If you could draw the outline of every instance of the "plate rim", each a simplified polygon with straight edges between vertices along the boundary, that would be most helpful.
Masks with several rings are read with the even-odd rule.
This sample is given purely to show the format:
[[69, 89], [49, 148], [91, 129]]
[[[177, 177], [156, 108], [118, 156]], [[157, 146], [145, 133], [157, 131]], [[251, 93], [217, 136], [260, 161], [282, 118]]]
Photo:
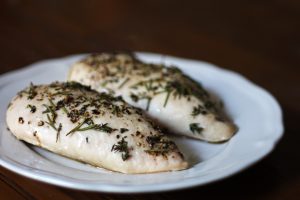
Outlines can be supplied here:
[[[220, 67], [205, 61], [176, 57], [168, 55], [144, 52], [135, 52], [137, 56], [156, 57], [164, 57], [173, 60], [178, 60], [186, 62], [199, 63], [208, 68], [212, 69], [228, 76], [235, 80], [244, 83], [242, 85], [249, 87], [262, 95], [265, 101], [271, 106], [274, 113], [273, 120], [278, 122], [272, 129], [273, 136], [270, 145], [259, 155], [241, 164], [226, 170], [222, 173], [217, 173], [217, 176], [203, 183], [200, 181], [191, 179], [187, 182], [150, 184], [150, 189], [148, 184], [144, 185], [127, 186], [121, 185], [97, 183], [97, 187], [95, 184], [90, 185], [83, 183], [71, 183], [70, 181], [51, 177], [51, 173], [39, 169], [34, 171], [34, 168], [17, 163], [13, 163], [14, 161], [6, 158], [0, 150], [0, 165], [5, 168], [28, 178], [63, 187], [74, 189], [89, 191], [120, 193], [137, 193], [154, 192], [169, 191], [179, 189], [183, 189], [203, 185], [209, 184], [209, 183], [224, 179], [248, 168], [261, 160], [271, 152], [282, 137], [284, 132], [282, 110], [278, 102], [272, 94], [268, 91], [254, 83], [239, 73], [226, 69]], [[49, 62], [58, 62], [63, 60], [79, 58], [87, 54], [76, 54], [58, 58], [46, 59], [23, 67], [23, 68], [8, 72], [0, 75], [0, 88], [5, 87], [5, 85], [10, 83], [12, 77], [22, 77], [24, 73], [30, 73], [31, 71], [35, 71], [42, 67], [39, 65]]]

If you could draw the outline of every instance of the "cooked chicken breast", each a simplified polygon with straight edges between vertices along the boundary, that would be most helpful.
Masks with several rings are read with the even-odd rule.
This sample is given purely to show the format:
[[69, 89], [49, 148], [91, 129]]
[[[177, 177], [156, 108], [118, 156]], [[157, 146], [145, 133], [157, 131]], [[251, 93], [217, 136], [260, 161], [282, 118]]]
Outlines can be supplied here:
[[117, 96], [121, 95], [125, 101], [132, 105], [140, 108], [146, 110], [149, 116], [167, 128], [171, 132], [211, 142], [220, 142], [228, 140], [234, 135], [236, 128], [233, 124], [223, 119], [219, 113], [218, 105], [212, 100], [208, 92], [203, 89], [200, 84], [192, 80], [175, 67], [166, 67], [162, 65], [149, 64], [141, 62], [131, 55], [127, 54], [113, 54], [103, 53], [99, 54], [91, 55], [76, 63], [71, 68], [68, 79], [72, 81], [76, 81], [89, 86], [98, 91], [111, 93]]
[[180, 170], [187, 168], [187, 163], [174, 143], [170, 140], [148, 119], [144, 116], [140, 110], [128, 105], [120, 97], [116, 97], [103, 93], [99, 93], [77, 83], [73, 82], [61, 83], [56, 82], [49, 85], [31, 85], [27, 88], [19, 93], [11, 102], [7, 111], [7, 124], [12, 133], [19, 139], [24, 141], [41, 147], [64, 156], [84, 162], [92, 165], [105, 168], [114, 171], [126, 173], [148, 173], [165, 171]]

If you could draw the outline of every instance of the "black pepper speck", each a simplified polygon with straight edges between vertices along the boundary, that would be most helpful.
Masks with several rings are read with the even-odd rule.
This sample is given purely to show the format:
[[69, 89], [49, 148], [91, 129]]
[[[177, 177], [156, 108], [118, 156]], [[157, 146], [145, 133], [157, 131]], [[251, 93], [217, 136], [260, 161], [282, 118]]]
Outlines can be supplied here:
[[24, 119], [21, 117], [19, 117], [18, 121], [21, 125], [22, 124], [24, 123]]

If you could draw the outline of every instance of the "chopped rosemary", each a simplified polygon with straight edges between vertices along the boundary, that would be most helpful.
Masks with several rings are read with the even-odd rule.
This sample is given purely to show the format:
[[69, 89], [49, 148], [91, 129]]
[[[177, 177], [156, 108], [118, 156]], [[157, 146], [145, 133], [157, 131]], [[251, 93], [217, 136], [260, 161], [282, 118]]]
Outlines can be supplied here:
[[[185, 82], [188, 80], [182, 79], [182, 80], [178, 78], [172, 79], [165, 78], [159, 77], [161, 78], [156, 78], [138, 82], [139, 83], [137, 83], [130, 87], [135, 90], [139, 88], [139, 87], [143, 87], [145, 91], [135, 94], [131, 93], [130, 98], [135, 102], [137, 102], [142, 99], [147, 99], [148, 101], [147, 110], [149, 109], [149, 105], [151, 100], [154, 96], [162, 93], [166, 93], [166, 97], [163, 106], [166, 107], [171, 94], [173, 93], [174, 98], [178, 98], [185, 97], [189, 99], [191, 95], [198, 97], [202, 96], [202, 90], [193, 88], [192, 86]], [[181, 71], [174, 69], [167, 71], [172, 74], [176, 74], [177, 73]], [[184, 77], [183, 73], [181, 77]]]
[[108, 133], [111, 133], [115, 131], [116, 130], [118, 130], [113, 128], [112, 128], [107, 125], [107, 123], [103, 124], [93, 124], [84, 128], [81, 128], [76, 131], [81, 131], [92, 130], [90, 129], [100, 131]]
[[199, 123], [191, 123], [189, 126], [192, 133], [196, 133], [201, 134], [201, 133], [203, 130], [203, 128], [199, 126]]
[[49, 98], [50, 99], [48, 99], [51, 105], [51, 108], [54, 110], [56, 110], [56, 107], [53, 101]]
[[[93, 130], [100, 131], [108, 133], [112, 133], [113, 132], [118, 129], [116, 129], [112, 128], [107, 125], [107, 123], [103, 124], [94, 124], [94, 123], [91, 118], [85, 118], [85, 119], [70, 131], [66, 134], [66, 136], [77, 131], [82, 131]], [[84, 124], [87, 124], [88, 126], [81, 128]]]
[[67, 136], [75, 132], [80, 130], [81, 126], [83, 126], [86, 122], [88, 118], [85, 118], [84, 120], [71, 130], [65, 135]]
[[54, 104], [53, 103], [50, 99], [49, 100], [52, 105], [50, 106], [49, 106], [45, 104], [42, 105], [47, 109], [44, 111], [43, 110], [43, 114], [45, 113], [49, 113], [50, 111], [51, 115], [51, 120], [54, 125], [56, 120], [57, 115], [53, 109], [55, 109], [55, 106], [53, 107]]
[[166, 107], [167, 103], [169, 99], [169, 97], [171, 93], [172, 92], [168, 89], [167, 88], [167, 93], [165, 101], [163, 106]]
[[[199, 82], [197, 82], [186, 75], [178, 68], [173, 66], [166, 67], [162, 64], [152, 64], [144, 63], [133, 56], [129, 54], [125, 54], [125, 60], [119, 58], [119, 53], [115, 54], [98, 54], [89, 56], [80, 62], [88, 63], [88, 65], [95, 66], [103, 68], [102, 73], [104, 80], [102, 87], [106, 87], [109, 83], [113, 83], [117, 79], [121, 80], [118, 89], [122, 88], [125, 84], [129, 85], [128, 82], [129, 78], [133, 75], [139, 76], [142, 79], [130, 86], [131, 92], [130, 97], [133, 102], [138, 102], [141, 100], [147, 100], [146, 110], [149, 110], [151, 100], [157, 95], [164, 93], [166, 94], [164, 101], [162, 103], [164, 108], [166, 107], [171, 97], [175, 98], [186, 98], [189, 102], [192, 96], [204, 102], [203, 109], [199, 107], [194, 108], [191, 115], [195, 117], [200, 114], [204, 115], [209, 111], [215, 111], [215, 107], [213, 102], [211, 102], [209, 94], [205, 91]], [[105, 64], [112, 64], [109, 68]], [[154, 72], [153, 76], [148, 76]]]
[[118, 88], [119, 89], [121, 89], [130, 79], [127, 77], [120, 85]]
[[143, 93], [135, 94], [131, 93], [130, 95], [131, 99], [135, 102], [138, 102], [139, 100], [146, 99], [147, 101], [146, 108], [147, 112], [149, 109], [152, 98], [152, 97], [146, 94], [147, 93]]
[[62, 109], [65, 113], [67, 115], [69, 115], [69, 113], [65, 106], [63, 106]]
[[94, 129], [98, 131], [102, 131], [107, 133], [111, 133], [115, 131], [116, 130], [118, 130], [113, 128], [112, 128], [108, 126], [107, 127], [107, 123], [103, 124], [99, 125], [101, 124], [96, 124], [94, 128]]
[[[49, 106], [45, 104], [42, 105], [46, 108], [46, 110], [42, 112], [44, 113], [42, 114], [47, 113], [47, 120], [49, 121], [46, 121], [47, 124], [51, 126], [54, 130], [57, 130], [56, 126], [55, 128], [56, 119], [57, 115], [53, 109], [55, 109], [55, 106], [52, 105], [54, 105], [52, 101], [49, 99], [51, 106]], [[51, 113], [51, 118], [50, 115], [48, 113]]]
[[37, 94], [36, 90], [35, 92], [36, 85], [35, 87], [31, 81], [29, 88], [27, 92], [28, 94], [28, 99], [30, 99], [30, 100], [34, 98]]
[[58, 130], [57, 129], [55, 126], [55, 123], [50, 117], [48, 113], [47, 116], [48, 121], [46, 121], [47, 124], [51, 126], [54, 130]]
[[65, 89], [77, 89], [81, 90], [92, 91], [91, 87], [90, 86], [86, 86], [74, 81], [72, 81], [68, 82], [62, 83], [62, 87]]
[[58, 141], [60, 134], [60, 133], [62, 129], [62, 124], [60, 123], [58, 129], [57, 130], [56, 139], [56, 143]]
[[125, 138], [122, 138], [122, 140], [113, 145], [111, 151], [117, 152], [121, 152], [122, 153], [121, 156], [123, 161], [127, 160], [130, 156], [128, 146], [128, 142], [123, 139]]
[[146, 111], [150, 110], [149, 109], [152, 98], [150, 96], [149, 98], [148, 96], [147, 101]]
[[168, 81], [166, 86], [167, 90], [173, 90], [174, 92], [174, 97], [175, 97], [179, 96], [177, 97], [181, 98], [181, 96], [187, 96], [191, 95], [191, 92], [189, 88], [182, 83], [176, 80], [173, 81]]

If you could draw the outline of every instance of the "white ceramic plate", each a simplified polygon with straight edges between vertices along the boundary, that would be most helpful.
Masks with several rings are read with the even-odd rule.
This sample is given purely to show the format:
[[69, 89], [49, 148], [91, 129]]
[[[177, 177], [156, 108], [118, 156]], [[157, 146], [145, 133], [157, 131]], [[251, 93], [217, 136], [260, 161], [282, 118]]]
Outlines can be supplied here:
[[239, 74], [222, 69], [208, 63], [204, 62], [146, 53], [137, 53], [138, 57], [145, 61], [157, 63], [162, 62], [180, 67], [184, 72], [203, 84], [207, 89], [218, 96], [223, 100], [227, 113], [239, 127], [239, 131], [229, 142], [222, 144], [211, 144], [191, 139], [176, 137], [174, 139], [192, 166], [186, 170], [153, 174], [127, 175], [96, 168], [62, 157], [39, 148], [29, 145], [17, 140], [6, 128], [5, 117], [6, 107], [13, 96], [31, 82], [35, 84], [48, 83], [56, 80], [65, 81], [70, 64], [80, 59], [83, 55], [73, 56], [39, 62], [17, 71], [4, 74], [0, 78], [0, 165], [24, 176], [48, 183], [70, 188], [93, 191], [100, 191], [120, 193], [132, 193], [162, 191], [171, 190], [206, 184], [227, 177], [244, 169], [266, 156], [274, 147], [283, 134], [282, 116], [280, 107], [276, 101], [269, 93], [245, 79]]

